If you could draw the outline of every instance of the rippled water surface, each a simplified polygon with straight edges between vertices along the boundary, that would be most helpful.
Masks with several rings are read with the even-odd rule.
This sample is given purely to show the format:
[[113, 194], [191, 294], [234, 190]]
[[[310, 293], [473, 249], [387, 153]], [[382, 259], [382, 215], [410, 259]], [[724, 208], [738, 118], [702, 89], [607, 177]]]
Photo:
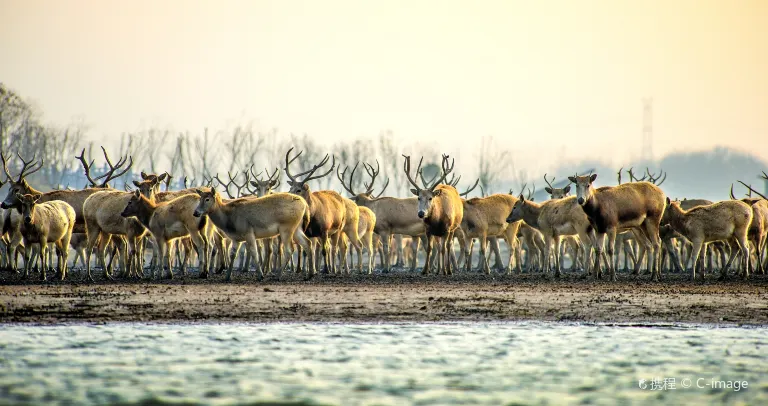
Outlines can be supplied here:
[[[643, 403], [735, 403], [768, 404], [768, 328], [717, 328], [705, 326], [654, 327], [650, 328], [532, 323], [488, 324], [133, 324], [37, 326], [0, 325], [0, 403], [50, 404], [179, 403], [220, 404], [274, 402], [312, 404], [549, 404], [583, 403], [612, 404]], [[696, 388], [713, 380], [748, 381], [746, 390]], [[670, 378], [675, 378], [674, 389], [651, 391], [655, 377], [671, 386]], [[645, 379], [646, 389], [640, 389], [640, 379]], [[691, 387], [683, 388], [687, 378]]]

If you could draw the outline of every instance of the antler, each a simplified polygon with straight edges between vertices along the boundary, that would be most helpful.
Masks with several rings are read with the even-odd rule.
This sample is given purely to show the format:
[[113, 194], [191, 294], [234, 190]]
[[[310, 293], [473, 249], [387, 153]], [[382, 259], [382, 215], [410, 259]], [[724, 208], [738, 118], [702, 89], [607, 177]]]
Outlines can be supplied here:
[[340, 165], [336, 170], [337, 177], [341, 183], [344, 189], [353, 196], [357, 195], [353, 190], [352, 185], [354, 174], [359, 164], [359, 162], [355, 164], [350, 174], [348, 185], [345, 182], [346, 173], [348, 169], [348, 166], [345, 166], [345, 169], [340, 173], [339, 171]]
[[[412, 157], [403, 154], [404, 160], [404, 165], [403, 169], [406, 175], [407, 179], [415, 188], [417, 192], [422, 190], [414, 180], [411, 176], [410, 171], [411, 166], [410, 163], [410, 158]], [[421, 172], [421, 167], [423, 160], [423, 155], [419, 162], [416, 172], [420, 174]], [[425, 187], [426, 189], [426, 184]]]
[[84, 157], [84, 155], [85, 149], [84, 148], [81, 152], [80, 156], [76, 156], [75, 158], [81, 161], [83, 167], [85, 172], [86, 179], [92, 184], [90, 185], [94, 187], [98, 186], [97, 181], [92, 178], [90, 174], [90, 170], [95, 162], [92, 160], [89, 166]]
[[635, 181], [637, 182], [644, 181], [647, 177], [647, 175], [645, 175], [641, 178], [637, 178], [634, 174], [633, 172], [633, 168], [631, 168], [627, 171], [628, 173], [631, 181]]
[[224, 182], [220, 177], [219, 179], [218, 172], [214, 177], [215, 180], [219, 182], [219, 184], [223, 186], [227, 195], [228, 195], [230, 199], [234, 199], [237, 197], [233, 195], [232, 194], [229, 189], [232, 182], [231, 175], [230, 176], [230, 181], [228, 182]]
[[[328, 154], [323, 158], [319, 164], [314, 165], [311, 169], [295, 175], [290, 174], [289, 168], [290, 164], [298, 158], [303, 152], [301, 152], [291, 159], [289, 159], [289, 155], [293, 148], [292, 146], [286, 154], [286, 162], [285, 171], [287, 176], [295, 183], [305, 183], [311, 180], [318, 179], [326, 176], [334, 170], [335, 164], [335, 154], [332, 158], [332, 164], [329, 170], [321, 175], [313, 176], [315, 172], [326, 164], [330, 157]], [[299, 181], [295, 178], [306, 175], [306, 176], [303, 180]]]
[[461, 178], [461, 176], [460, 174], [457, 178], [453, 173], [451, 180], [446, 182], [445, 183], [454, 187], [456, 187], [458, 184]]
[[0, 152], [0, 157], [2, 160], [3, 166], [7, 179], [6, 181], [10, 181], [14, 178], [11, 175], [7, 166], [6, 158], [2, 152]]
[[378, 160], [376, 159], [377, 166], [375, 170], [373, 169], [372, 165], [364, 162], [364, 168], [368, 174], [371, 178], [370, 183], [363, 182], [366, 189], [366, 194], [370, 195], [373, 191], [374, 186], [376, 177], [379, 175], [380, 171]]
[[[460, 196], [466, 196], [471, 192], [478, 186], [480, 179], [478, 178], [473, 186], [467, 189], [465, 192], [461, 193], [460, 192]], [[482, 188], [481, 189], [482, 191]]]
[[111, 161], [105, 148], [101, 146], [104, 156], [110, 169], [103, 175], [99, 176], [94, 180], [107, 179], [102, 182], [101, 186], [106, 187], [110, 181], [118, 178], [128, 172], [132, 166], [133, 162], [131, 157], [129, 155], [129, 162], [127, 167], [116, 175], [114, 175], [114, 172], [124, 166], [128, 161], [125, 157], [121, 157], [116, 164], [113, 165]]
[[[759, 192], [754, 189], [749, 185], [739, 180], [737, 181], [746, 187], [752, 192], [758, 195], [762, 198], [768, 200], [768, 198]], [[763, 174], [765, 175], [764, 171]]]
[[[26, 177], [38, 171], [42, 168], [43, 164], [42, 158], [39, 162], [35, 162], [35, 155], [28, 161], [24, 160], [24, 159], [17, 151], [17, 155], [22, 162], [22, 168], [18, 176], [17, 183], [22, 181]], [[31, 167], [31, 171], [27, 169]]]
[[[545, 182], [546, 182], [550, 189], [555, 189], [553, 185], [552, 184], [548, 179], [547, 181], [547, 175], [545, 172], [544, 178]], [[555, 177], [553, 177], [552, 180], [553, 183], [555, 181]]]
[[533, 199], [536, 189], [534, 183], [533, 188], [533, 190], [529, 189], [528, 190], [528, 195], [527, 199], [533, 201]]
[[734, 194], [734, 193], [733, 189], [734, 185], [732, 182], [730, 189], [730, 193], [729, 194], [731, 199], [733, 200], [737, 200]]
[[617, 173], [617, 178], [619, 186], [621, 183], [622, 185], [622, 175], [621, 175], [623, 168], [623, 166], [622, 166]]
[[[662, 170], [661, 170], [659, 175], [655, 177], [654, 176], [654, 175], [650, 173], [649, 168], [646, 168], [646, 173], [649, 179], [649, 182], [654, 184], [658, 186], [662, 184], [666, 179], [666, 174], [667, 173]], [[661, 178], [663, 174], [663, 179], [662, 179]], [[662, 180], [661, 181], [658, 180], [660, 179]]]

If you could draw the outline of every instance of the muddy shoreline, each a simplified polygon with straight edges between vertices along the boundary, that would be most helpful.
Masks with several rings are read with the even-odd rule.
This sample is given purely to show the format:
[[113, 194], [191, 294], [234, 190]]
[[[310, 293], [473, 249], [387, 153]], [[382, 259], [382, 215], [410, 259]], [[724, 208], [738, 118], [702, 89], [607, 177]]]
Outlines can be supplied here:
[[259, 282], [254, 272], [233, 274], [234, 282], [226, 283], [219, 274], [208, 280], [201, 280], [190, 274], [171, 280], [154, 281], [136, 280], [83, 283], [80, 272], [72, 272], [70, 280], [42, 282], [22, 279], [20, 275], [3, 271], [0, 275], [0, 323], [125, 322], [192, 322], [239, 321], [262, 322], [422, 322], [445, 321], [520, 321], [533, 320], [601, 323], [694, 323], [768, 325], [768, 276], [756, 275], [746, 282], [735, 278], [725, 282], [716, 282], [714, 274], [705, 282], [688, 283], [686, 275], [666, 274], [661, 283], [650, 282], [647, 276], [638, 278], [620, 273], [618, 282], [584, 279], [578, 274], [567, 274], [561, 279], [547, 278], [540, 275], [485, 275], [477, 273], [462, 273], [452, 276], [423, 276], [406, 272], [384, 274], [340, 276], [321, 275], [306, 283], [298, 275], [285, 275], [281, 281], [269, 279]]

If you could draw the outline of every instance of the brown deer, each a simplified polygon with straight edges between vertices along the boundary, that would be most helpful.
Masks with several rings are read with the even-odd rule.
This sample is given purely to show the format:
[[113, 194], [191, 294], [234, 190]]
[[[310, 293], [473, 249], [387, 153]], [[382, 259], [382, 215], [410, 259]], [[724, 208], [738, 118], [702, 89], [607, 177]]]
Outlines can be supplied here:
[[[336, 262], [331, 254], [331, 246], [338, 247], [342, 232], [346, 235], [359, 253], [361, 248], [357, 230], [359, 218], [358, 212], [352, 203], [334, 191], [327, 190], [311, 192], [308, 182], [312, 180], [322, 178], [332, 173], [335, 167], [335, 156], [329, 170], [319, 175], [313, 175], [316, 171], [326, 165], [329, 159], [329, 154], [322, 161], [303, 173], [292, 174], [290, 170], [290, 164], [300, 157], [303, 151], [291, 158], [290, 154], [293, 148], [286, 153], [284, 172], [289, 179], [290, 193], [301, 196], [307, 202], [310, 212], [310, 221], [308, 226], [305, 230], [307, 237], [318, 239], [322, 248], [325, 272], [337, 272]], [[314, 270], [310, 270], [309, 276], [314, 276]], [[307, 256], [312, 256], [315, 252], [309, 251]]]
[[[641, 242], [651, 253], [651, 271], [653, 280], [660, 280], [660, 256], [661, 242], [659, 236], [659, 228], [665, 205], [665, 194], [659, 187], [649, 182], [643, 181], [628, 183], [613, 187], [594, 188], [592, 185], [598, 174], [585, 176], [573, 176], [568, 179], [576, 185], [577, 202], [582, 208], [596, 232], [596, 256], [594, 268], [598, 277], [600, 276], [600, 257], [605, 262], [610, 271], [610, 280], [616, 280], [614, 261], [614, 249], [617, 232], [626, 229], [636, 229], [640, 232], [635, 235], [643, 237]], [[608, 259], [603, 251], [606, 235], [608, 239]]]
[[[453, 161], [448, 166], [448, 155], [443, 155], [442, 162], [442, 176], [428, 188], [420, 188], [411, 175], [410, 166], [410, 156], [403, 155], [404, 159], [404, 171], [408, 180], [414, 188], [410, 191], [418, 197], [418, 217], [424, 221], [427, 236], [426, 247], [427, 256], [423, 273], [428, 275], [431, 262], [432, 238], [438, 239], [438, 268], [445, 274], [453, 274], [452, 267], [458, 267], [452, 247], [453, 237], [463, 218], [463, 205], [458, 192], [453, 186], [441, 183], [453, 169], [454, 165]], [[415, 172], [420, 174], [423, 157], [422, 157]]]
[[[697, 262], [703, 244], [718, 241], [735, 242], [739, 246], [742, 256], [742, 266], [745, 278], [749, 276], [749, 248], [747, 234], [753, 216], [752, 209], [748, 204], [738, 200], [731, 200], [715, 203], [711, 205], [697, 207], [687, 211], [680, 207], [680, 203], [671, 201], [667, 198], [663, 219], [663, 223], [671, 225], [673, 229], [682, 235], [693, 243], [691, 280], [695, 279]], [[721, 270], [720, 280], [724, 280], [735, 255], [731, 255], [727, 263]]]
[[[748, 233], [748, 239], [754, 245], [757, 259], [757, 265], [754, 269], [758, 270], [764, 274], [765, 270], [764, 261], [766, 245], [768, 238], [768, 201], [760, 193], [755, 191], [752, 187], [741, 181], [738, 181], [743, 185], [748, 188], [751, 196], [753, 192], [762, 197], [750, 197], [739, 199], [751, 206], [753, 211], [753, 218]], [[730, 195], [733, 200], [734, 198], [732, 185]], [[768, 174], [763, 173], [766, 180], [768, 180]]]
[[41, 195], [24, 194], [16, 197], [21, 203], [23, 221], [21, 227], [21, 231], [26, 249], [25, 254], [25, 277], [27, 277], [31, 261], [29, 257], [30, 247], [34, 244], [40, 247], [39, 254], [41, 269], [41, 279], [46, 280], [47, 257], [48, 243], [54, 243], [57, 251], [58, 261], [58, 268], [61, 280], [65, 279], [67, 271], [69, 245], [75, 223], [75, 215], [74, 210], [67, 202], [60, 201], [40, 202]]
[[[221, 196], [214, 188], [209, 191], [199, 190], [199, 204], [192, 214], [196, 217], [207, 215], [216, 227], [224, 233], [231, 240], [237, 242], [245, 242], [247, 250], [251, 253], [252, 257], [256, 258], [257, 240], [274, 237], [279, 235], [283, 246], [284, 257], [277, 276], [280, 278], [282, 271], [288, 265], [288, 260], [293, 253], [293, 240], [310, 253], [311, 243], [303, 231], [310, 222], [310, 211], [306, 202], [299, 197], [286, 193], [276, 193], [260, 198], [242, 198], [226, 202], [222, 200]], [[307, 278], [311, 277], [314, 269], [313, 256], [309, 255], [309, 265], [307, 271]], [[234, 263], [230, 263], [227, 271], [226, 280], [230, 281]], [[263, 274], [260, 270], [259, 274], [263, 279]]]

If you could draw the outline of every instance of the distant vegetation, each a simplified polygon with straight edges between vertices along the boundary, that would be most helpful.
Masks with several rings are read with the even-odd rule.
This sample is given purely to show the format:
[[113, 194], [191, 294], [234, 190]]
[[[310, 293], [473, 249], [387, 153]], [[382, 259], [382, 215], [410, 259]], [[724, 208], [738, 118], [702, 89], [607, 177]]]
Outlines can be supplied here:
[[[334, 153], [338, 164], [352, 166], [359, 161], [374, 163], [378, 158], [383, 176], [391, 179], [387, 195], [405, 196], [407, 183], [402, 170], [402, 153], [423, 157], [427, 165], [439, 162], [441, 152], [436, 146], [402, 145], [391, 132], [383, 132], [374, 138], [353, 140], [328, 146], [320, 145], [316, 139], [306, 135], [284, 134], [275, 129], [261, 133], [248, 126], [239, 126], [228, 130], [172, 133], [166, 130], [151, 129], [141, 132], [121, 134], [119, 150], [111, 151], [112, 156], [129, 155], [133, 158], [135, 171], [170, 172], [174, 177], [174, 187], [180, 187], [185, 176], [189, 184], [200, 184], [220, 173], [223, 178], [228, 170], [234, 176], [255, 164], [254, 171], [282, 167], [285, 151], [292, 146], [305, 151], [301, 162], [307, 165], [318, 161], [327, 153]], [[95, 159], [94, 173], [98, 174], [104, 165], [98, 146], [86, 141], [87, 126], [82, 122], [63, 127], [46, 126], [33, 106], [0, 82], [0, 148], [8, 157], [17, 152], [26, 158], [36, 157], [44, 159], [46, 165], [35, 176], [35, 182], [44, 189], [85, 186], [86, 180], [79, 162], [74, 158], [84, 147], [88, 161]], [[639, 174], [649, 167], [652, 172], [665, 171], [668, 176], [662, 188], [672, 197], [693, 197], [714, 200], [726, 199], [732, 182], [738, 197], [746, 191], [735, 181], [739, 179], [752, 184], [760, 191], [767, 188], [757, 176], [768, 164], [752, 155], [721, 147], [707, 151], [669, 154], [656, 162], [626, 163], [624, 170], [634, 167]], [[510, 150], [500, 147], [491, 136], [477, 140], [473, 154], [464, 155], [463, 159], [474, 159], [472, 164], [462, 163], [461, 168], [474, 168], [468, 173], [464, 173], [459, 188], [471, 185], [479, 177], [481, 186], [472, 193], [506, 193], [512, 188], [517, 194], [523, 184], [543, 192], [543, 173], [537, 175], [515, 165]], [[548, 174], [562, 180], [574, 173], [592, 169], [599, 174], [598, 185], [616, 185], [618, 168], [606, 165], [597, 160], [565, 163]], [[330, 176], [317, 181], [319, 187], [342, 190], [335, 177]], [[352, 184], [357, 188], [362, 188], [363, 174], [358, 170]], [[129, 170], [115, 186], [135, 178], [136, 174]], [[18, 160], [10, 158], [9, 163], [12, 173]]]

